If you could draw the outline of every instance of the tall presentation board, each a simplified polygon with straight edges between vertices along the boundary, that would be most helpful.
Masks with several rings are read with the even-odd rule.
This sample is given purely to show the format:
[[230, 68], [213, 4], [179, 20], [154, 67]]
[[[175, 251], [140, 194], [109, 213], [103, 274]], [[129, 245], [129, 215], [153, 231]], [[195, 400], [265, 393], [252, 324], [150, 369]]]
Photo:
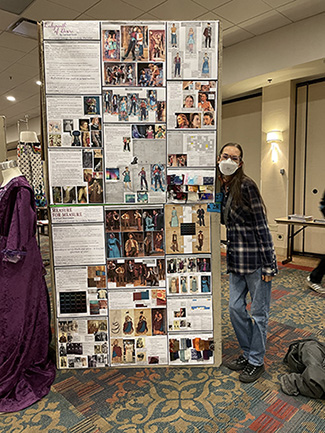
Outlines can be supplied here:
[[219, 59], [220, 31], [218, 22], [164, 22], [44, 21], [41, 25], [42, 66], [44, 83], [43, 98], [43, 134], [45, 139], [49, 181], [50, 230], [59, 368], [82, 368], [116, 366], [219, 365], [221, 360], [219, 261], [213, 258], [219, 255], [217, 217], [208, 212], [209, 204], [215, 201], [217, 132], [219, 121]]

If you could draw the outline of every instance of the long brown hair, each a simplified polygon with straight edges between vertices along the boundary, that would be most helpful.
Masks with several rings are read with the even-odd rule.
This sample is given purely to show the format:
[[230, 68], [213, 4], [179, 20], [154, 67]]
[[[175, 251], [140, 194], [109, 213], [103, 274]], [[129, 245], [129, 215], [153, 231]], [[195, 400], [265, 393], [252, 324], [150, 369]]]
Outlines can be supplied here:
[[249, 203], [245, 203], [243, 199], [242, 190], [242, 184], [245, 182], [255, 185], [262, 203], [265, 214], [266, 214], [266, 207], [262, 197], [261, 197], [258, 186], [256, 184], [253, 179], [252, 179], [244, 173], [243, 166], [243, 150], [240, 144], [233, 142], [229, 142], [224, 145], [221, 149], [219, 154], [220, 159], [223, 153], [224, 149], [229, 146], [237, 148], [240, 152], [240, 159], [241, 165], [232, 176], [231, 180], [229, 183], [229, 187], [233, 200], [233, 205], [236, 207], [250, 207]]

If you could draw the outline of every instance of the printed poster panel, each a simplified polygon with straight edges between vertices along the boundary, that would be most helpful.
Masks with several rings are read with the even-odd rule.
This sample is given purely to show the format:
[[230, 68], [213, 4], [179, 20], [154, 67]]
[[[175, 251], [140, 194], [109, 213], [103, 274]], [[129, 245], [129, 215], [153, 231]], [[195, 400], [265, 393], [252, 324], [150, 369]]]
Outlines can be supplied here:
[[102, 100], [101, 95], [88, 94], [80, 96], [49, 96], [46, 101], [47, 105], [47, 129], [48, 145], [52, 148], [56, 147], [65, 148], [77, 149], [81, 147], [86, 148], [103, 148], [102, 127], [103, 129], [102, 109], [101, 104]]
[[106, 203], [144, 204], [151, 203], [165, 203], [166, 199], [167, 180], [166, 171], [166, 149], [165, 126], [152, 124], [146, 125], [117, 125], [105, 125], [104, 134], [107, 145], [105, 151], [105, 164], [106, 168], [105, 177]]
[[84, 149], [62, 150], [52, 148], [49, 152], [49, 167], [50, 191], [50, 198], [51, 204], [86, 204], [103, 203], [104, 199], [103, 170], [103, 153], [102, 149]]
[[173, 168], [180, 168], [189, 167], [193, 168], [202, 167], [214, 167], [216, 163], [216, 135], [214, 131], [179, 131], [172, 131], [168, 132], [167, 149], [167, 166]]
[[[140, 263], [138, 260], [135, 267], [135, 259], [145, 257], [164, 257], [164, 210], [161, 206], [156, 208], [134, 208], [130, 209], [126, 208], [106, 208], [105, 213], [106, 255], [108, 259], [117, 259], [124, 258], [133, 260], [121, 261], [116, 262], [127, 269], [131, 266], [138, 269]], [[152, 285], [159, 284], [159, 269], [161, 277], [163, 274], [163, 267], [161, 262], [148, 262], [142, 262], [143, 268], [143, 272], [150, 272], [153, 281]], [[130, 283], [126, 278], [125, 283]]]
[[45, 40], [49, 39], [50, 40], [99, 40], [99, 22], [89, 21], [43, 21], [43, 36]]
[[54, 266], [91, 265], [105, 264], [105, 246], [103, 228], [102, 224], [93, 224], [83, 225], [72, 224], [68, 225], [54, 225], [52, 228], [53, 238]]
[[165, 205], [165, 218], [166, 254], [170, 254], [181, 255], [181, 254], [210, 253], [210, 220], [206, 204], [188, 205], [178, 205]]
[[99, 266], [69, 267], [59, 267], [55, 268], [55, 282], [57, 293], [57, 312], [60, 317], [73, 316], [107, 316], [108, 312], [107, 302], [106, 273], [106, 266], [103, 265]]
[[216, 129], [217, 93], [217, 81], [177, 81], [169, 83], [167, 90], [168, 109], [167, 114], [167, 128], [179, 130], [187, 129], [198, 130], [210, 130]]
[[118, 288], [118, 289], [134, 287], [165, 287], [166, 282], [165, 277], [165, 258], [136, 258], [134, 259], [113, 259], [107, 261], [107, 287], [114, 289]]
[[171, 333], [175, 331], [179, 333], [183, 331], [212, 331], [213, 327], [212, 297], [198, 297], [168, 298], [167, 302], [168, 312], [168, 328]]
[[217, 56], [218, 50], [218, 23], [214, 22], [203, 22], [196, 21], [192, 22], [167, 22], [168, 60], [168, 79], [196, 79], [200, 78], [209, 79], [209, 78], [216, 79], [218, 73], [217, 68], [218, 60]]
[[53, 224], [66, 223], [72, 223], [95, 222], [103, 222], [103, 209], [100, 207], [94, 207], [91, 206], [87, 207], [67, 207], [51, 208], [51, 220]]
[[109, 292], [109, 314], [111, 350], [111, 364], [167, 364], [168, 360], [167, 353], [167, 323], [166, 294], [165, 289], [135, 289], [137, 290], [123, 292], [115, 291]]
[[211, 255], [185, 255], [176, 257], [171, 256], [167, 256], [166, 269], [167, 267], [167, 292], [169, 296], [180, 295], [184, 296], [187, 295], [212, 293]]
[[132, 25], [121, 25], [110, 23], [102, 23], [102, 58], [103, 84], [107, 86], [128, 86], [151, 87], [161, 87], [165, 86], [165, 65], [166, 49], [165, 26], [163, 23], [132, 23]]
[[209, 364], [213, 364], [214, 360], [214, 342], [212, 333], [206, 333], [202, 334], [174, 334], [169, 336], [169, 365], [192, 365]]
[[57, 323], [58, 346], [59, 360], [59, 367], [63, 369], [68, 368], [92, 368], [107, 367], [109, 363], [108, 325], [107, 318], [84, 318], [62, 319], [60, 318]]
[[111, 356], [111, 366], [124, 365], [130, 365], [128, 366], [140, 365], [144, 366], [149, 365], [165, 365], [168, 363], [167, 344], [167, 336], [151, 337], [134, 336], [129, 338], [111, 338], [111, 346], [110, 350]]
[[215, 173], [215, 169], [196, 169], [176, 168], [167, 170], [167, 180], [168, 202], [182, 203], [181, 202], [187, 203], [196, 202], [209, 202], [213, 201], [214, 197]]
[[44, 42], [45, 75], [46, 93], [49, 94], [101, 94], [100, 65], [100, 46], [99, 42]]
[[135, 88], [119, 87], [121, 88], [104, 87], [103, 92], [104, 122], [114, 123], [116, 122], [149, 123], [155, 123], [166, 122], [166, 93], [165, 88], [152, 89], [144, 88]]
[[126, 22], [48, 21], [43, 23], [46, 105], [46, 133], [48, 148], [50, 203], [60, 206], [51, 209], [56, 290], [57, 294], [59, 368], [92, 368], [125, 365], [189, 365], [214, 364], [210, 230], [210, 217], [207, 213], [207, 203], [214, 201], [216, 155], [218, 45], [218, 22]]

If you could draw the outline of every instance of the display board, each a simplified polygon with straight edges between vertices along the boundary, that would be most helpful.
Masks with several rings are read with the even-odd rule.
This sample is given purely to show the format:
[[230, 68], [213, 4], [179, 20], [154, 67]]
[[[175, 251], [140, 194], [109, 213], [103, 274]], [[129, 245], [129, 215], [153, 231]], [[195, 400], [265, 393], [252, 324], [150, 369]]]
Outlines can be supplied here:
[[59, 368], [82, 368], [115, 366], [174, 365], [215, 365], [220, 356], [215, 353], [218, 323], [215, 319], [219, 305], [215, 300], [219, 289], [214, 275], [220, 271], [213, 263], [212, 239], [211, 218], [207, 206], [215, 200], [217, 128], [219, 122], [218, 89], [220, 31], [218, 22], [161, 22], [45, 21], [41, 25], [41, 43], [43, 78], [43, 132], [47, 148], [50, 207], [50, 232], [55, 303]]

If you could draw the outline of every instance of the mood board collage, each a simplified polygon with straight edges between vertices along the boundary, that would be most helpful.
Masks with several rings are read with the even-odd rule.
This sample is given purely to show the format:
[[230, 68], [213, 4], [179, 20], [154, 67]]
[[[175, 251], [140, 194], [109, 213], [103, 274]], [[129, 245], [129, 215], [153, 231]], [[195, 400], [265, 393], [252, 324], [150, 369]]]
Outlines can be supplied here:
[[42, 26], [42, 42], [45, 120], [43, 126], [47, 139], [47, 157], [51, 210], [52, 257], [54, 270], [59, 368], [89, 368], [115, 366], [173, 365], [210, 365], [214, 363], [214, 338], [210, 216], [207, 204], [214, 203], [218, 112], [218, 68], [219, 22], [163, 22], [43, 21]]

